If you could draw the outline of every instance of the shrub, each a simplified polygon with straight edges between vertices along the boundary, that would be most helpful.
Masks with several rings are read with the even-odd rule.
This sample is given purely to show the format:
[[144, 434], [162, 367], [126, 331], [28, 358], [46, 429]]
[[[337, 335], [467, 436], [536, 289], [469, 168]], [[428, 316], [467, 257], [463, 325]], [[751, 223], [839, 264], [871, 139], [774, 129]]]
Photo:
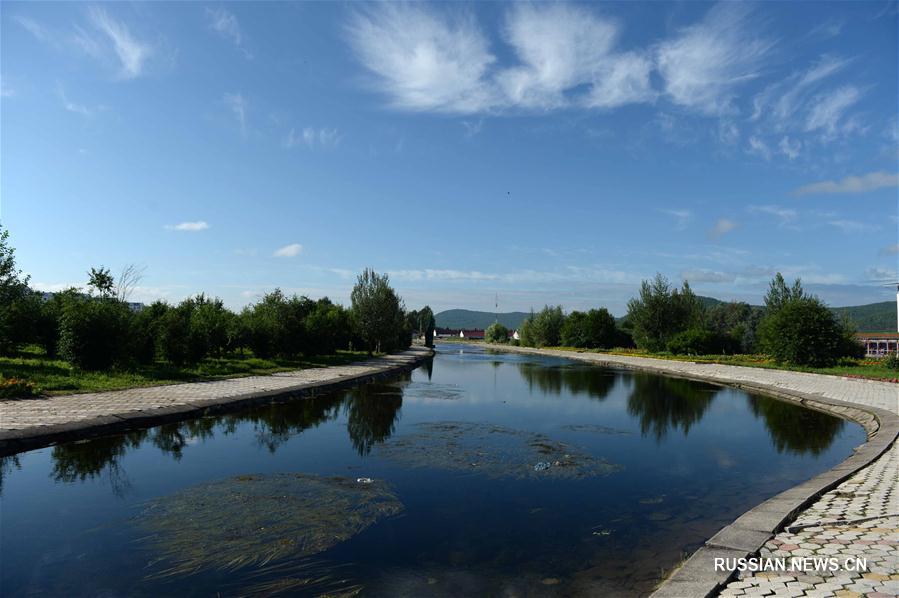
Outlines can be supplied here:
[[672, 337], [666, 345], [667, 350], [673, 354], [686, 355], [703, 355], [733, 353], [739, 346], [739, 342], [725, 334], [702, 328], [691, 328]]
[[503, 344], [508, 342], [509, 338], [509, 330], [503, 325], [497, 322], [495, 322], [488, 326], [485, 331], [485, 342], [492, 343], [498, 343]]
[[759, 335], [763, 348], [775, 361], [805, 366], [822, 367], [832, 365], [838, 358], [849, 355], [853, 350], [850, 346], [848, 338], [850, 334], [846, 328], [824, 304], [815, 297], [802, 296], [797, 299], [789, 299], [780, 305], [778, 309], [767, 314], [760, 324]]
[[26, 398], [38, 395], [40, 391], [33, 382], [27, 380], [16, 378], [6, 378], [0, 375], [0, 399], [7, 399]]
[[890, 369], [894, 370], [899, 371], [899, 352], [892, 352], [885, 357], [883, 361], [884, 366]]
[[131, 326], [132, 313], [126, 304], [118, 300], [107, 298], [71, 297], [64, 303], [60, 319], [59, 355], [74, 366], [88, 370], [106, 369], [116, 365], [128, 364], [129, 359], [128, 350], [128, 337]]

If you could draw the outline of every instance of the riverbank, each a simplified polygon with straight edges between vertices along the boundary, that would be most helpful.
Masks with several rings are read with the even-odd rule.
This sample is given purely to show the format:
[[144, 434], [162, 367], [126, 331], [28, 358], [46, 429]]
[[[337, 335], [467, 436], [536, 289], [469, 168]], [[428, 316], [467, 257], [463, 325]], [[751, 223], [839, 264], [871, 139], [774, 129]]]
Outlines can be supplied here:
[[[618, 355], [491, 345], [484, 346], [496, 350], [550, 355], [583, 361], [606, 367], [637, 369], [665, 375], [728, 385], [762, 393], [856, 421], [865, 427], [869, 439], [841, 464], [758, 505], [715, 534], [660, 585], [654, 597], [699, 597], [720, 595], [833, 595], [838, 590], [869, 588], [864, 593], [898, 594], [892, 584], [899, 584], [899, 562], [877, 560], [878, 571], [801, 572], [737, 576], [733, 568], [715, 571], [715, 558], [738, 559], [779, 551], [789, 556], [831, 556], [839, 559], [858, 556], [867, 551], [881, 558], [885, 546], [895, 554], [899, 539], [899, 496], [893, 488], [899, 473], [899, 396], [895, 384], [799, 372]], [[815, 536], [819, 541], [793, 544], [801, 534]], [[825, 540], [840, 537], [836, 544]], [[865, 489], [852, 499], [859, 488]], [[872, 517], [865, 523], [857, 520]], [[862, 544], [851, 542], [857, 538]]]
[[[571, 347], [552, 347], [552, 350], [574, 353], [593, 353], [601, 355], [612, 355], [691, 363], [706, 363], [798, 372], [810, 373], [841, 377], [856, 378], [886, 382], [899, 383], [899, 371], [888, 367], [883, 359], [864, 358], [866, 359], [844, 358], [836, 365], [828, 367], [808, 367], [776, 362], [766, 355], [737, 354], [731, 355], [677, 355], [669, 353], [651, 353], [635, 349], [620, 348], [606, 349], [583, 349]], [[440, 343], [471, 343], [476, 341], [454, 338], [449, 339], [441, 338]], [[497, 347], [517, 348], [513, 345], [497, 345]]]
[[430, 349], [415, 347], [405, 351], [343, 365], [287, 371], [261, 376], [257, 375], [213, 381], [176, 384], [94, 393], [75, 394], [0, 401], [0, 456], [53, 444], [152, 426], [206, 414], [241, 408], [253, 403], [288, 400], [316, 393], [327, 392], [412, 370], [434, 354]]

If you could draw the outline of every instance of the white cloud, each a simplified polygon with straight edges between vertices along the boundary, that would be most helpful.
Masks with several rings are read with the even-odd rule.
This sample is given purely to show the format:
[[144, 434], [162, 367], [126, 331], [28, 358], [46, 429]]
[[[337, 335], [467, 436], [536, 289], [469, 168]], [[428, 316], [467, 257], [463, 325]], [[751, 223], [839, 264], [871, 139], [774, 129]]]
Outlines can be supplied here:
[[253, 57], [243, 46], [244, 39], [238, 19], [234, 14], [223, 8], [219, 8], [213, 9], [207, 8], [205, 12], [208, 27], [213, 31], [222, 37], [228, 40], [235, 46], [241, 50], [247, 58]]
[[389, 96], [394, 107], [420, 111], [427, 110], [447, 112], [472, 113], [488, 108], [495, 103], [484, 80], [488, 69], [495, 59], [488, 49], [488, 43], [477, 26], [471, 13], [458, 13], [444, 17], [420, 5], [384, 3], [365, 11], [356, 12], [347, 27], [348, 37], [358, 58], [368, 70], [376, 76], [376, 86]]
[[66, 95], [62, 85], [57, 85], [57, 93], [64, 107], [67, 111], [82, 115], [87, 117], [92, 115], [92, 110], [85, 106], [71, 101]]
[[770, 160], [771, 156], [771, 150], [763, 140], [757, 136], [751, 136], [748, 140], [749, 145], [748, 152], [759, 156], [766, 160]]
[[870, 267], [865, 269], [864, 276], [869, 280], [877, 282], [895, 282], [899, 277], [899, 273], [894, 269], [889, 269], [877, 267]]
[[152, 53], [151, 47], [135, 38], [130, 32], [126, 25], [113, 19], [103, 9], [93, 5], [89, 12], [90, 19], [95, 28], [106, 36], [107, 40], [111, 45], [120, 63], [121, 69], [121, 75], [125, 78], [134, 78], [141, 74], [144, 62]]
[[793, 160], [800, 156], [801, 142], [797, 140], [791, 140], [788, 136], [784, 136], [780, 141], [778, 145], [780, 152], [791, 160]]
[[504, 33], [506, 41], [511, 45], [521, 64], [498, 73], [497, 80], [509, 104], [528, 108], [551, 109], [569, 105], [567, 93], [581, 86], [589, 86], [589, 91], [581, 103], [589, 107], [612, 108], [628, 103], [650, 101], [656, 96], [651, 89], [649, 76], [652, 66], [648, 59], [636, 53], [614, 54], [613, 49], [618, 37], [618, 27], [613, 21], [599, 17], [594, 11], [571, 4], [515, 4], [507, 15]]
[[839, 122], [845, 111], [861, 99], [861, 93], [855, 86], [847, 85], [828, 93], [817, 96], [812, 100], [813, 104], [809, 111], [805, 126], [805, 131], [810, 132], [823, 129], [828, 136], [832, 136], [837, 133]]
[[335, 147], [340, 144], [343, 136], [338, 129], [323, 127], [317, 129], [313, 127], [307, 127], [298, 133], [295, 129], [291, 129], [282, 144], [285, 148], [290, 149], [303, 144], [310, 148], [319, 145], [323, 147]]
[[798, 218], [798, 214], [797, 210], [776, 205], [751, 205], [746, 208], [751, 213], [760, 213], [775, 216], [779, 221], [779, 226], [785, 226], [795, 222]]
[[677, 230], [684, 230], [693, 217], [692, 212], [688, 210], [664, 209], [659, 209], [659, 212], [669, 215], [675, 218], [676, 224], [675, 226]]
[[189, 221], [171, 225], [164, 225], [167, 230], [190, 232], [197, 232], [209, 229], [210, 225], [204, 221]]
[[665, 83], [665, 91], [674, 103], [691, 108], [708, 115], [718, 115], [734, 111], [732, 103], [737, 86], [758, 76], [759, 65], [772, 46], [772, 42], [758, 37], [752, 33], [746, 5], [734, 3], [720, 3], [711, 9], [702, 22], [685, 29], [675, 39], [663, 42], [657, 47], [657, 65]]
[[839, 181], [828, 180], [803, 186], [793, 192], [796, 195], [850, 193], [863, 193], [880, 189], [899, 186], [899, 173], [890, 173], [882, 171], [878, 171], [859, 176], [848, 176]]
[[273, 253], [273, 257], [293, 257], [297, 256], [301, 254], [303, 250], [303, 246], [298, 243], [294, 243], [282, 247], [278, 249]]
[[246, 136], [247, 130], [246, 118], [247, 102], [241, 93], [225, 93], [223, 97], [224, 102], [232, 112], [239, 123], [242, 135]]
[[737, 227], [738, 223], [730, 219], [724, 218], [720, 218], [710, 230], [709, 235], [713, 238], [718, 238], [728, 233]]
[[892, 244], [882, 249], [880, 253], [883, 255], [899, 255], [899, 244]]
[[826, 79], [837, 73], [850, 63], [851, 59], [843, 59], [828, 55], [824, 55], [814, 64], [806, 70], [793, 73], [783, 81], [769, 86], [754, 98], [753, 103], [754, 107], [753, 120], [757, 120], [763, 117], [770, 121], [776, 130], [781, 130], [794, 124], [792, 120], [796, 113], [808, 105], [810, 94]]
[[466, 12], [448, 13], [422, 5], [382, 4], [365, 12], [356, 12], [347, 30], [350, 42], [363, 65], [375, 76], [375, 85], [389, 96], [394, 108], [467, 114], [508, 109], [548, 110], [575, 105], [606, 109], [630, 103], [653, 101], [657, 95], [652, 89], [650, 79], [652, 61], [639, 52], [615, 53], [613, 47], [618, 35], [618, 25], [586, 8], [568, 4], [515, 4], [507, 10], [502, 37], [511, 47], [517, 62], [501, 68], [471, 14]]
[[466, 121], [468, 120], [460, 121], [465, 130], [465, 137], [469, 138], [473, 137], [477, 135], [481, 132], [483, 125], [483, 119], [479, 119], [475, 121]]
[[844, 233], [848, 234], [873, 231], [879, 228], [876, 226], [852, 220], [840, 219], [842, 220], [832, 220], [827, 223], [829, 225], [839, 229]]
[[13, 16], [14, 20], [40, 42], [52, 42], [52, 38], [51, 36], [45, 27], [32, 19], [21, 15]]
[[704, 269], [695, 269], [693, 270], [685, 270], [681, 272], [681, 278], [692, 283], [730, 283], [736, 281], [736, 274]]

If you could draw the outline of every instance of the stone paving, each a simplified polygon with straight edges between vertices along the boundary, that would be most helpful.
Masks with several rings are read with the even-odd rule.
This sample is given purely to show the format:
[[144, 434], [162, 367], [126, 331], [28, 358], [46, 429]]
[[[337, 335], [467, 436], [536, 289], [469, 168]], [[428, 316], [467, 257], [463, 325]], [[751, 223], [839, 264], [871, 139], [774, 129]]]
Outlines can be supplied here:
[[[705, 557], [679, 583], [662, 585], [659, 595], [683, 597], [715, 595], [726, 596], [899, 597], [899, 443], [893, 442], [892, 446], [876, 459], [830, 491], [823, 494], [777, 534], [770, 534], [757, 554], [763, 559], [785, 557], [788, 569], [794, 557], [836, 558], [837, 570], [820, 570], [760, 572], [740, 574], [717, 593], [715, 575], [703, 570], [712, 567]], [[895, 415], [899, 415], [899, 384], [786, 371], [603, 354], [562, 351], [517, 349], [522, 352], [536, 352], [592, 362], [602, 365], [644, 369], [664, 373], [765, 389], [809, 398], [883, 410], [879, 416], [894, 420], [880, 433], [895, 436]], [[828, 410], [850, 416], [864, 425], [869, 434], [878, 432], [879, 423], [871, 415], [848, 406], [829, 405]], [[866, 558], [866, 571], [846, 570], [846, 559]], [[714, 554], [716, 547], [711, 545], [708, 554]]]
[[[822, 497], [793, 521], [786, 530], [768, 541], [760, 551], [760, 558], [787, 558], [788, 567], [794, 557], [813, 557], [835, 558], [838, 570], [807, 570], [803, 572], [784, 572], [744, 573], [721, 592], [720, 596], [791, 596], [882, 597], [899, 595], [899, 490], [896, 485], [899, 468], [899, 444], [895, 444], [882, 457]], [[864, 558], [867, 564], [864, 571], [846, 571], [847, 559]]]
[[306, 369], [261, 376], [253, 376], [206, 382], [179, 384], [94, 393], [63, 395], [41, 398], [0, 401], [0, 440], [34, 437], [61, 427], [69, 429], [90, 427], [93, 422], [109, 423], [110, 419], [140, 416], [146, 417], [165, 410], [185, 412], [261, 395], [271, 395], [309, 389], [317, 386], [360, 378], [415, 364], [431, 352], [424, 349], [414, 348], [401, 353], [374, 358], [348, 365]]

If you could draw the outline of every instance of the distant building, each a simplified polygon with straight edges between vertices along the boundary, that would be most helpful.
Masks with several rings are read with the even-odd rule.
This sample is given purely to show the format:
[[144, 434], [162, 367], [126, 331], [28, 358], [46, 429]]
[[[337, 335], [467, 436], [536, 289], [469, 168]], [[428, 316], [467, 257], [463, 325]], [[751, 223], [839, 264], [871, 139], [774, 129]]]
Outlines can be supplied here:
[[520, 337], [519, 332], [517, 329], [513, 331], [511, 335], [511, 338], [515, 340], [520, 341]]
[[462, 338], [472, 340], [484, 340], [485, 336], [485, 331], [481, 329], [472, 329], [468, 330], [459, 330], [459, 337]]
[[442, 328], [437, 327], [434, 333], [435, 338], [447, 338], [459, 336], [460, 329]]
[[860, 332], [855, 334], [856, 339], [865, 347], [865, 353], [867, 357], [880, 357], [892, 353], [899, 352], [899, 333], [881, 332]]

